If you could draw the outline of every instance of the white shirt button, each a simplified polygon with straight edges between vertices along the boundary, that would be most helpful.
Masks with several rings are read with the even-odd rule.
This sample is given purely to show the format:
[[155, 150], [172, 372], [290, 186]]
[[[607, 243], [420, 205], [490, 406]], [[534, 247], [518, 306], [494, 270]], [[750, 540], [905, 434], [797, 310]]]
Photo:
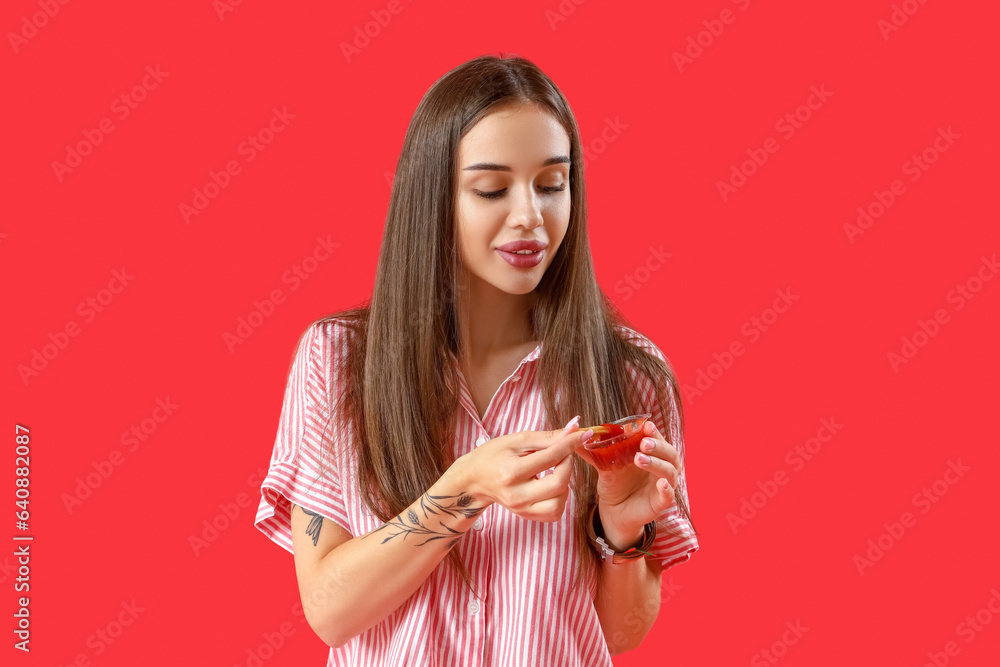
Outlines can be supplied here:
[[477, 518], [472, 527], [476, 530], [482, 530], [483, 526], [483, 522], [481, 517]]
[[468, 605], [468, 610], [470, 614], [477, 614], [480, 609], [480, 602], [477, 600], [472, 600]]
[[480, 436], [476, 441], [476, 446], [480, 446], [489, 440], [489, 438], [485, 436]]

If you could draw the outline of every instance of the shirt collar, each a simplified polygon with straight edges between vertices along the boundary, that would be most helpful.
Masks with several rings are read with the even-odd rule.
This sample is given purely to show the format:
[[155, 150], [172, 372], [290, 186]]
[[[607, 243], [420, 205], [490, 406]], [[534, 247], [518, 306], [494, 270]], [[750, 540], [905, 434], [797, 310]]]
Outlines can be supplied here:
[[[521, 364], [537, 361], [540, 357], [544, 343], [540, 342], [521, 362]], [[455, 365], [458, 366], [459, 362], [457, 357], [453, 351], [449, 350], [449, 355]]]

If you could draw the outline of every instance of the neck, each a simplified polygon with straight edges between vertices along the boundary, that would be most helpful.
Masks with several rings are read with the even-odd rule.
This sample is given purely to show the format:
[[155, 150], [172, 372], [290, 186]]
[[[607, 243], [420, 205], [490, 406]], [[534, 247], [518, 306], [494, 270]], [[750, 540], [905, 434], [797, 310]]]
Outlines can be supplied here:
[[477, 363], [491, 356], [526, 344], [535, 338], [529, 316], [535, 297], [533, 293], [514, 295], [502, 291], [478, 278], [466, 276], [456, 304], [459, 330], [460, 358], [464, 361]]

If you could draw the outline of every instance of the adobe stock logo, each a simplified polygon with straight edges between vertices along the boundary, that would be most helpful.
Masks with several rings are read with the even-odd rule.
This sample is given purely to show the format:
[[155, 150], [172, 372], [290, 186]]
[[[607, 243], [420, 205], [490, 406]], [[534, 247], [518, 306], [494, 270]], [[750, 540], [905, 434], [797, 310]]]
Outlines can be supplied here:
[[543, 13], [553, 31], [557, 29], [559, 23], [567, 21], [569, 16], [575, 13], [577, 6], [581, 5], [587, 0], [561, 0], [556, 11], [548, 9]]
[[[777, 139], [770, 137], [763, 142], [762, 148], [750, 148], [745, 151], [749, 158], [731, 165], [729, 178], [725, 181], [718, 180], [716, 185], [721, 198], [724, 203], [743, 186], [747, 184], [749, 178], [756, 174], [760, 168], [768, 161], [770, 156], [778, 151], [781, 147]], [[810, 86], [810, 94], [804, 103], [800, 105], [793, 111], [787, 113], [776, 121], [774, 125], [775, 131], [780, 133], [785, 140], [790, 140], [813, 116], [814, 112], [822, 108], [834, 93], [826, 89], [825, 84]]]
[[[92, 471], [88, 471], [85, 476], [77, 476], [74, 480], [76, 484], [72, 491], [61, 494], [61, 499], [69, 516], [97, 491], [125, 461], [125, 456], [122, 450], [114, 449], [106, 457], [92, 460], [91, 465]], [[155, 406], [147, 417], [121, 434], [120, 441], [123, 446], [128, 445], [127, 452], [133, 453], [158, 430], [159, 426], [168, 420], [180, 406], [172, 401], [170, 396], [155, 399]]]
[[[889, 363], [895, 373], [899, 373], [901, 366], [910, 362], [940, 331], [941, 327], [951, 321], [951, 316], [945, 308], [938, 308], [928, 320], [918, 319], [912, 335], [903, 335], [898, 353], [894, 350], [887, 353]], [[945, 298], [946, 302], [953, 305], [955, 313], [961, 310], [984, 288], [986, 283], [994, 278], [1000, 270], [1000, 266], [994, 253], [990, 259], [983, 255], [980, 260], [980, 265], [975, 273], [964, 281], [956, 284], [954, 288], [948, 292]]]
[[[848, 222], [843, 224], [843, 229], [850, 243], [854, 244], [856, 238], [870, 229], [894, 204], [898, 198], [907, 192], [907, 187], [902, 179], [894, 179], [886, 191], [881, 191], [877, 189], [873, 191], [873, 201], [857, 208], [857, 216], [854, 224]], [[946, 130], [942, 127], [937, 128], [937, 137], [923, 150], [919, 154], [915, 153], [901, 165], [902, 174], [909, 177], [911, 183], [916, 183], [927, 170], [937, 162], [941, 154], [949, 150], [961, 135], [953, 131], [950, 124]]]
[[[908, 530], [915, 526], [917, 517], [911, 512], [902, 512], [897, 522], [884, 522], [881, 527], [885, 529], [875, 537], [867, 540], [867, 549], [863, 555], [854, 555], [853, 562], [860, 576], [864, 576], [865, 570], [872, 567], [884, 557], [886, 553], [898, 543]], [[935, 503], [939, 503], [953, 485], [957, 484], [972, 468], [962, 464], [961, 457], [954, 461], [949, 460], [941, 477], [912, 496], [911, 504], [923, 514], [927, 514]]]
[[[967, 615], [955, 628], [955, 634], [959, 635], [967, 645], [975, 640], [976, 636], [984, 631], [989, 624], [1000, 614], [1000, 590], [994, 587], [989, 591], [990, 596], [984, 605], [974, 614]], [[927, 651], [928, 660], [924, 663], [923, 667], [944, 667], [949, 664], [950, 658], [958, 655], [961, 649], [956, 641], [947, 641], [941, 652]]]
[[[113, 618], [89, 635], [85, 642], [85, 646], [90, 649], [94, 657], [102, 656], [125, 632], [125, 628], [133, 625], [140, 614], [147, 610], [143, 607], [138, 606], [137, 600], [133, 599], [129, 602], [124, 601], [120, 602], [121, 609]], [[66, 667], [88, 667], [92, 664], [90, 655], [84, 651], [80, 651], [70, 661], [66, 663]], [[57, 667], [63, 667], [62, 662]]]
[[[116, 126], [110, 117], [104, 117], [97, 124], [97, 128], [81, 130], [83, 138], [75, 143], [65, 145], [66, 152], [63, 162], [53, 161], [51, 165], [58, 181], [62, 183], [67, 175], [83, 164], [83, 158], [90, 156], [98, 145], [102, 143], [107, 135], [115, 131]], [[156, 89], [170, 73], [162, 71], [158, 63], [155, 68], [151, 65], [145, 68], [146, 74], [140, 82], [114, 99], [110, 105], [110, 111], [116, 115], [119, 121], [124, 121], [139, 105], [147, 99], [149, 93]]]
[[[230, 502], [217, 502], [218, 513], [212, 508], [213, 515], [209, 518], [203, 519], [202, 523], [197, 532], [189, 535], [188, 542], [195, 557], [200, 556], [204, 550], [219, 539], [221, 534], [237, 523], [241, 515], [250, 514], [252, 518], [256, 510], [257, 501], [254, 494], [239, 492]], [[258, 492], [267, 474], [267, 470], [259, 467], [256, 472], [250, 474], [246, 480], [246, 485]]]
[[644, 262], [628, 273], [620, 280], [615, 283], [615, 292], [623, 295], [624, 300], [629, 300], [635, 292], [642, 288], [651, 278], [652, 274], [661, 269], [668, 258], [672, 257], [673, 253], [664, 252], [662, 244], [658, 248], [649, 245], [647, 257]]
[[[230, 353], [234, 353], [238, 346], [246, 342], [276, 311], [277, 306], [287, 302], [287, 296], [281, 288], [273, 288], [266, 299], [253, 299], [253, 307], [245, 317], [241, 315], [236, 318], [236, 326], [233, 332], [223, 332], [222, 339]], [[329, 234], [325, 238], [317, 237], [317, 243], [312, 252], [300, 262], [294, 264], [282, 274], [281, 282], [290, 286], [289, 292], [295, 292], [313, 275], [317, 272], [322, 263], [330, 259], [333, 250], [340, 247], [340, 244], [332, 242]]]
[[775, 640], [769, 647], [760, 651], [752, 657], [750, 661], [751, 667], [767, 667], [775, 664], [788, 653], [789, 647], [798, 643], [801, 638], [810, 628], [803, 626], [801, 620], [797, 619], [794, 623], [786, 621], [786, 629], [779, 640]]
[[29, 39], [37, 36], [38, 30], [49, 24], [49, 20], [59, 13], [61, 5], [68, 4], [69, 0], [38, 0], [36, 4], [41, 10], [33, 13], [30, 18], [26, 15], [21, 17], [21, 25], [19, 33], [8, 32], [8, 38], [15, 54], [19, 53], [20, 46], [27, 44]]
[[[686, 43], [686, 47], [683, 52], [674, 51], [672, 55], [675, 64], [681, 74], [685, 66], [691, 64], [723, 34], [726, 25], [730, 25], [736, 21], [736, 15], [731, 9], [723, 9], [717, 19], [708, 19], [701, 21], [705, 29], [700, 31], [694, 36], [688, 35]], [[738, 5], [741, 11], [745, 11], [751, 4], [751, 0], [732, 0], [733, 4]]]
[[[208, 207], [211, 201], [218, 197], [231, 183], [234, 177], [242, 173], [243, 167], [237, 159], [230, 159], [219, 172], [208, 170], [208, 179], [202, 187], [192, 188], [193, 196], [190, 204], [182, 201], [178, 207], [181, 216], [186, 224], [190, 224], [192, 217], [198, 215]], [[243, 156], [245, 164], [251, 163], [275, 140], [276, 136], [288, 127], [290, 120], [295, 119], [296, 115], [288, 111], [287, 106], [283, 106], [281, 110], [276, 107], [272, 107], [272, 115], [265, 125], [246, 137], [236, 148], [237, 154]]]
[[[692, 404], [714, 385], [735, 362], [736, 358], [745, 354], [747, 347], [739, 338], [731, 342], [721, 353], [713, 352], [713, 360], [706, 367], [697, 369], [694, 384], [683, 384], [681, 388], [686, 403]], [[756, 343], [778, 320], [801, 296], [792, 293], [790, 288], [775, 290], [777, 296], [772, 305], [743, 323], [740, 329], [741, 334], [748, 337], [750, 343]]]
[[[32, 348], [28, 364], [18, 364], [17, 371], [24, 385], [27, 386], [32, 378], [36, 377], [50, 365], [69, 344], [71, 339], [79, 335], [83, 329], [75, 320], [71, 319], [54, 332], [49, 332], [47, 336], [49, 342], [43, 343], [40, 348]], [[76, 312], [83, 320], [84, 324], [89, 324], [129, 285], [136, 277], [129, 273], [125, 266], [120, 270], [114, 269], [106, 288], [102, 288], [94, 295], [86, 298], [77, 305]]]
[[347, 63], [351, 63], [353, 58], [360, 54], [362, 50], [368, 47], [392, 21], [394, 16], [398, 15], [405, 9], [400, 0], [389, 0], [385, 7], [380, 9], [373, 9], [369, 12], [373, 19], [362, 24], [354, 25], [353, 37], [350, 43], [341, 40], [339, 47]]
[[904, 0], [901, 5], [897, 4], [892, 4], [892, 12], [890, 13], [889, 20], [881, 19], [875, 23], [884, 39], [884, 41], [888, 41], [890, 34], [897, 31], [920, 9], [920, 5], [925, 4], [927, 0]]
[[[746, 526], [777, 494], [780, 487], [789, 484], [790, 478], [784, 469], [779, 468], [767, 479], [756, 483], [759, 490], [740, 498], [740, 505], [737, 513], [729, 512], [725, 517], [733, 534], [737, 534], [739, 528]], [[832, 415], [829, 419], [822, 418], [815, 436], [807, 439], [803, 444], [797, 445], [786, 453], [784, 460], [792, 469], [793, 474], [800, 472], [806, 464], [819, 454], [825, 444], [829, 443], [842, 428], [843, 424], [838, 423]]]
[[602, 129], [599, 137], [595, 137], [583, 146], [583, 159], [584, 171], [595, 160], [606, 151], [608, 145], [616, 141], [621, 135], [623, 130], [630, 126], [624, 123], [620, 120], [620, 116], [616, 115], [613, 121], [609, 116], [605, 117], [605, 125]]

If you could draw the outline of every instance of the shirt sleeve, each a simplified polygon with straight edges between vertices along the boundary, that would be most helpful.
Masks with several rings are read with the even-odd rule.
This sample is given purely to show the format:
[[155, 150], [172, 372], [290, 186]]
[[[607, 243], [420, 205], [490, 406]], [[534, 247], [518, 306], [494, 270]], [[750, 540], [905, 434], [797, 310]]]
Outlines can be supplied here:
[[[651, 419], [665, 439], [677, 449], [682, 468], [674, 494], [682, 499], [690, 512], [686, 478], [685, 447], [677, 402], [670, 386], [664, 388], [668, 403], [665, 415], [656, 399], [653, 383], [644, 375], [638, 374], [633, 368], [632, 372], [639, 392], [644, 411], [651, 414]], [[688, 560], [699, 548], [698, 539], [691, 524], [681, 512], [675, 501], [657, 520], [657, 534], [650, 552], [654, 556], [647, 556], [660, 561], [664, 571]], [[647, 338], [635, 332], [629, 332], [633, 338], [632, 342], [669, 365], [668, 361], [659, 348]]]
[[346, 328], [334, 322], [321, 320], [312, 324], [301, 336], [293, 360], [286, 387], [273, 450], [267, 474], [261, 486], [261, 497], [254, 525], [271, 540], [288, 551], [293, 552], [290, 516], [291, 503], [336, 522], [350, 532], [350, 527], [333, 445], [336, 440], [331, 430], [329, 393], [331, 388], [341, 389], [333, 371], [339, 367], [338, 359], [345, 346]]

